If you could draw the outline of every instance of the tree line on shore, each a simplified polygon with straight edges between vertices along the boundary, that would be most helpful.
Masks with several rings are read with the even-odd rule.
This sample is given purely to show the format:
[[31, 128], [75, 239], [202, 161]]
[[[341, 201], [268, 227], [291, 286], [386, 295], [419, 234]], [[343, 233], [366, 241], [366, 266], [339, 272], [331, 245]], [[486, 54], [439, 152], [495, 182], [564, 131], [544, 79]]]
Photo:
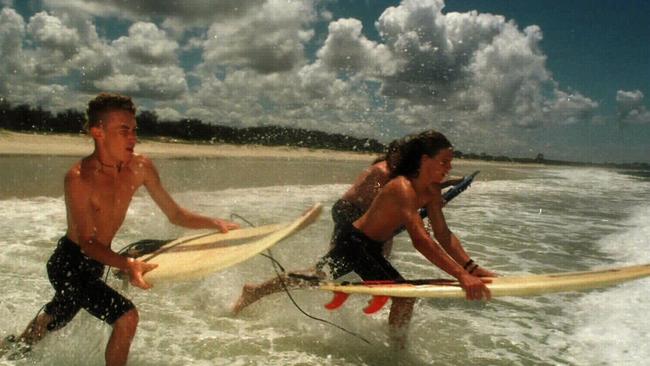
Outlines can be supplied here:
[[[145, 110], [137, 114], [138, 134], [142, 137], [158, 137], [204, 143], [256, 144], [272, 146], [289, 146], [363, 152], [379, 153], [385, 150], [385, 145], [375, 139], [365, 138], [359, 138], [337, 133], [328, 133], [320, 131], [277, 126], [264, 126], [239, 128], [222, 125], [205, 123], [197, 119], [183, 119], [176, 121], [160, 121], [155, 112]], [[59, 112], [55, 114], [39, 107], [35, 108], [25, 104], [13, 106], [5, 100], [0, 99], [0, 128], [14, 131], [42, 133], [82, 133], [85, 119], [85, 113], [71, 109]]]
[[[170, 140], [175, 139], [203, 143], [256, 144], [271, 146], [288, 146], [345, 151], [380, 153], [385, 151], [386, 145], [374, 139], [355, 137], [337, 133], [328, 133], [321, 131], [278, 126], [265, 126], [240, 128], [222, 125], [205, 123], [197, 119], [181, 119], [177, 121], [160, 121], [155, 112], [144, 110], [136, 116], [138, 127], [138, 134], [143, 137], [158, 137]], [[46, 133], [82, 133], [86, 113], [71, 109], [54, 113], [38, 107], [34, 108], [26, 104], [13, 106], [5, 99], [0, 97], [0, 129], [23, 132]], [[587, 163], [545, 159], [541, 153], [534, 158], [523, 158], [503, 156], [494, 156], [483, 153], [466, 153], [456, 150], [454, 154], [456, 158], [503, 162], [538, 163], [553, 165], [597, 166], [632, 169], [650, 170], [650, 163]]]

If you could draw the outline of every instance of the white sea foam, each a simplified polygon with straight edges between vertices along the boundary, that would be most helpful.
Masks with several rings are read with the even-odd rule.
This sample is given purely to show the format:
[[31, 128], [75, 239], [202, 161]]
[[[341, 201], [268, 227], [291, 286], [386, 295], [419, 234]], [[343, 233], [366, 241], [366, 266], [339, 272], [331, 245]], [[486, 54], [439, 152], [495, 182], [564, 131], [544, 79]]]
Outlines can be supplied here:
[[[650, 285], [650, 278], [620, 285], [604, 291], [587, 294], [574, 305], [576, 320], [575, 341], [570, 348], [573, 354], [586, 365], [601, 363], [609, 365], [645, 365], [650, 357], [650, 349], [644, 346], [650, 341], [650, 319], [647, 315], [650, 311], [647, 290]], [[620, 223], [622, 230], [602, 238], [598, 243], [604, 252], [608, 253], [619, 264], [641, 264], [650, 263], [650, 204], [643, 200], [638, 206], [630, 209], [629, 218]]]
[[[649, 310], [644, 294], [649, 281], [638, 281], [596, 292], [561, 294], [527, 298], [500, 298], [486, 304], [452, 300], [419, 300], [411, 327], [409, 352], [395, 353], [387, 344], [386, 308], [371, 318], [360, 313], [368, 299], [354, 296], [337, 312], [326, 313], [321, 306], [329, 300], [329, 294], [304, 290], [293, 292], [296, 300], [307, 312], [334, 322], [373, 341], [372, 347], [339, 330], [300, 315], [284, 294], [273, 295], [249, 307], [237, 318], [228, 313], [244, 283], [260, 281], [275, 275], [268, 259], [258, 256], [237, 266], [195, 282], [160, 286], [149, 292], [131, 289], [126, 292], [140, 310], [141, 320], [130, 362], [140, 365], [230, 364], [290, 365], [307, 364], [340, 365], [507, 364], [531, 365], [540, 364], [592, 365], [641, 364], [650, 356], [645, 348], [650, 327], [644, 316]], [[493, 180], [479, 180], [444, 210], [450, 225], [473, 257], [484, 266], [504, 274], [576, 270], [607, 266], [648, 262], [649, 185], [644, 181], [606, 170], [555, 168], [518, 173], [517, 179], [505, 178]], [[53, 293], [45, 275], [44, 264], [65, 227], [65, 208], [61, 197], [2, 200], [3, 236], [0, 240], [0, 273], [5, 299], [0, 305], [0, 336], [19, 331]], [[233, 211], [256, 225], [289, 220], [317, 201], [326, 205], [319, 221], [273, 249], [274, 257], [288, 269], [309, 267], [326, 250], [332, 228], [329, 207], [349, 185], [343, 184], [274, 186], [201, 192], [194, 190], [173, 195], [184, 206], [203, 213], [228, 218]], [[83, 313], [62, 331], [36, 347], [28, 363], [39, 365], [101, 364], [110, 328]], [[188, 231], [171, 226], [148, 196], [140, 192], [134, 199], [125, 222], [114, 243], [114, 249], [143, 238], [172, 238]], [[394, 265], [408, 277], [444, 276], [414, 250], [405, 234], [395, 239]], [[15, 364], [3, 359], [0, 364]], [[110, 279], [118, 289], [122, 285]]]

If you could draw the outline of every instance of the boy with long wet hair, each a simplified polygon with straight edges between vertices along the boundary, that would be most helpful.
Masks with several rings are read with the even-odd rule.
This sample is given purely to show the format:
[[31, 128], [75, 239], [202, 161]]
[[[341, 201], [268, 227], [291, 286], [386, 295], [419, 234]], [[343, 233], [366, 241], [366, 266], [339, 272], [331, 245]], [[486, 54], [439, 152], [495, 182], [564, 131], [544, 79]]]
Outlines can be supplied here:
[[[343, 229], [334, 246], [322, 261], [329, 267], [332, 278], [337, 278], [353, 271], [365, 280], [404, 280], [399, 273], [382, 254], [382, 243], [392, 239], [398, 228], [405, 227], [415, 248], [432, 263], [457, 279], [465, 291], [468, 300], [490, 299], [490, 291], [476, 273], [478, 269], [459, 243], [454, 244], [442, 210], [443, 204], [441, 186], [451, 169], [454, 148], [444, 135], [435, 131], [426, 131], [407, 138], [388, 162], [391, 166], [391, 179], [379, 192], [366, 212], [358, 219]], [[411, 318], [414, 300], [409, 298], [393, 298], [389, 318], [389, 324], [397, 342], [403, 344], [404, 340], [403, 332]], [[430, 236], [418, 211], [422, 206], [427, 209], [436, 242]], [[493, 274], [487, 270], [485, 274]]]
[[[451, 169], [453, 154], [452, 146], [445, 136], [435, 131], [427, 131], [408, 137], [393, 146], [394, 151], [387, 155], [386, 162], [389, 167], [389, 179], [378, 192], [366, 212], [357, 219], [348, 223], [343, 222], [335, 234], [330, 251], [319, 261], [317, 268], [320, 275], [326, 268], [334, 279], [353, 271], [365, 280], [402, 280], [403, 278], [382, 253], [385, 242], [391, 240], [400, 227], [405, 227], [411, 238], [414, 247], [432, 263], [460, 281], [468, 300], [490, 299], [490, 292], [480, 277], [493, 276], [492, 272], [478, 267], [464, 250], [458, 240], [452, 240], [453, 236], [446, 223], [442, 210], [444, 204], [441, 193], [442, 185]], [[404, 346], [404, 332], [412, 314], [414, 299], [404, 298], [393, 298], [389, 318], [391, 334], [398, 345]], [[235, 313], [264, 296], [278, 291], [275, 279], [258, 286], [246, 286], [234, 309]], [[437, 244], [430, 236], [418, 211], [422, 207], [426, 207]], [[281, 279], [294, 285], [295, 280], [292, 276]]]

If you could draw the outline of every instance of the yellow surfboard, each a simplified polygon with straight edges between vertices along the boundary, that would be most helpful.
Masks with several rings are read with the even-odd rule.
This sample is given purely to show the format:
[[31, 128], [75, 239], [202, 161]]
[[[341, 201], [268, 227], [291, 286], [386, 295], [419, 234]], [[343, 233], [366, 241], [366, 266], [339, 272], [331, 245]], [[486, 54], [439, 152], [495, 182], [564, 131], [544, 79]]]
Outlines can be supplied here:
[[[491, 283], [487, 284], [493, 297], [510, 296], [528, 296], [559, 292], [576, 291], [606, 287], [632, 280], [650, 276], [650, 264], [631, 266], [589, 271], [516, 276], [508, 276], [493, 278]], [[390, 297], [454, 298], [465, 298], [465, 293], [457, 281], [445, 279], [427, 279], [423, 280], [408, 280], [401, 282], [381, 281], [361, 283], [321, 283], [316, 287], [321, 290], [335, 292], [335, 298], [326, 307], [332, 310], [340, 307], [350, 294], [364, 294], [373, 296], [372, 302], [364, 311], [369, 314], [380, 309]]]
[[271, 247], [286, 238], [296, 233], [317, 220], [323, 208], [319, 203], [309, 209], [294, 221], [280, 224], [274, 224], [257, 227], [232, 230], [227, 233], [212, 232], [184, 237], [169, 241], [153, 252], [143, 255], [136, 255], [138, 259], [146, 262], [158, 264], [157, 268], [145, 274], [144, 278], [150, 285], [170, 281], [176, 281], [197, 279], [240, 263]]

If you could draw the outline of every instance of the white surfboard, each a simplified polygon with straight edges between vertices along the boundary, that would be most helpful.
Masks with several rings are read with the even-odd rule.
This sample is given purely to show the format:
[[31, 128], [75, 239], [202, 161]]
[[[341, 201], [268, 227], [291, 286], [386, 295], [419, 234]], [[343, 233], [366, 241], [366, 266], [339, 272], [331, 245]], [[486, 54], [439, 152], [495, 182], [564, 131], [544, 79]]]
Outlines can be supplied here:
[[[491, 283], [487, 284], [493, 297], [508, 296], [528, 296], [559, 292], [576, 291], [606, 287], [632, 280], [650, 276], [650, 264], [613, 268], [601, 270], [518, 276], [508, 276], [493, 278]], [[369, 283], [322, 283], [316, 287], [321, 290], [335, 292], [335, 297], [326, 307], [331, 310], [340, 307], [350, 294], [364, 294], [373, 296], [372, 302], [363, 312], [370, 313], [377, 311], [383, 306], [390, 297], [454, 298], [465, 298], [465, 293], [457, 281], [445, 279], [427, 279], [406, 281], [397, 283], [388, 281]]]
[[227, 233], [212, 232], [184, 237], [168, 242], [157, 250], [151, 253], [138, 257], [139, 260], [157, 264], [157, 268], [145, 274], [144, 278], [150, 285], [164, 282], [197, 279], [242, 262], [273, 246], [282, 240], [296, 233], [314, 222], [320, 214], [322, 206], [317, 203], [298, 218], [292, 222], [280, 224], [274, 224], [257, 227], [232, 230]]

